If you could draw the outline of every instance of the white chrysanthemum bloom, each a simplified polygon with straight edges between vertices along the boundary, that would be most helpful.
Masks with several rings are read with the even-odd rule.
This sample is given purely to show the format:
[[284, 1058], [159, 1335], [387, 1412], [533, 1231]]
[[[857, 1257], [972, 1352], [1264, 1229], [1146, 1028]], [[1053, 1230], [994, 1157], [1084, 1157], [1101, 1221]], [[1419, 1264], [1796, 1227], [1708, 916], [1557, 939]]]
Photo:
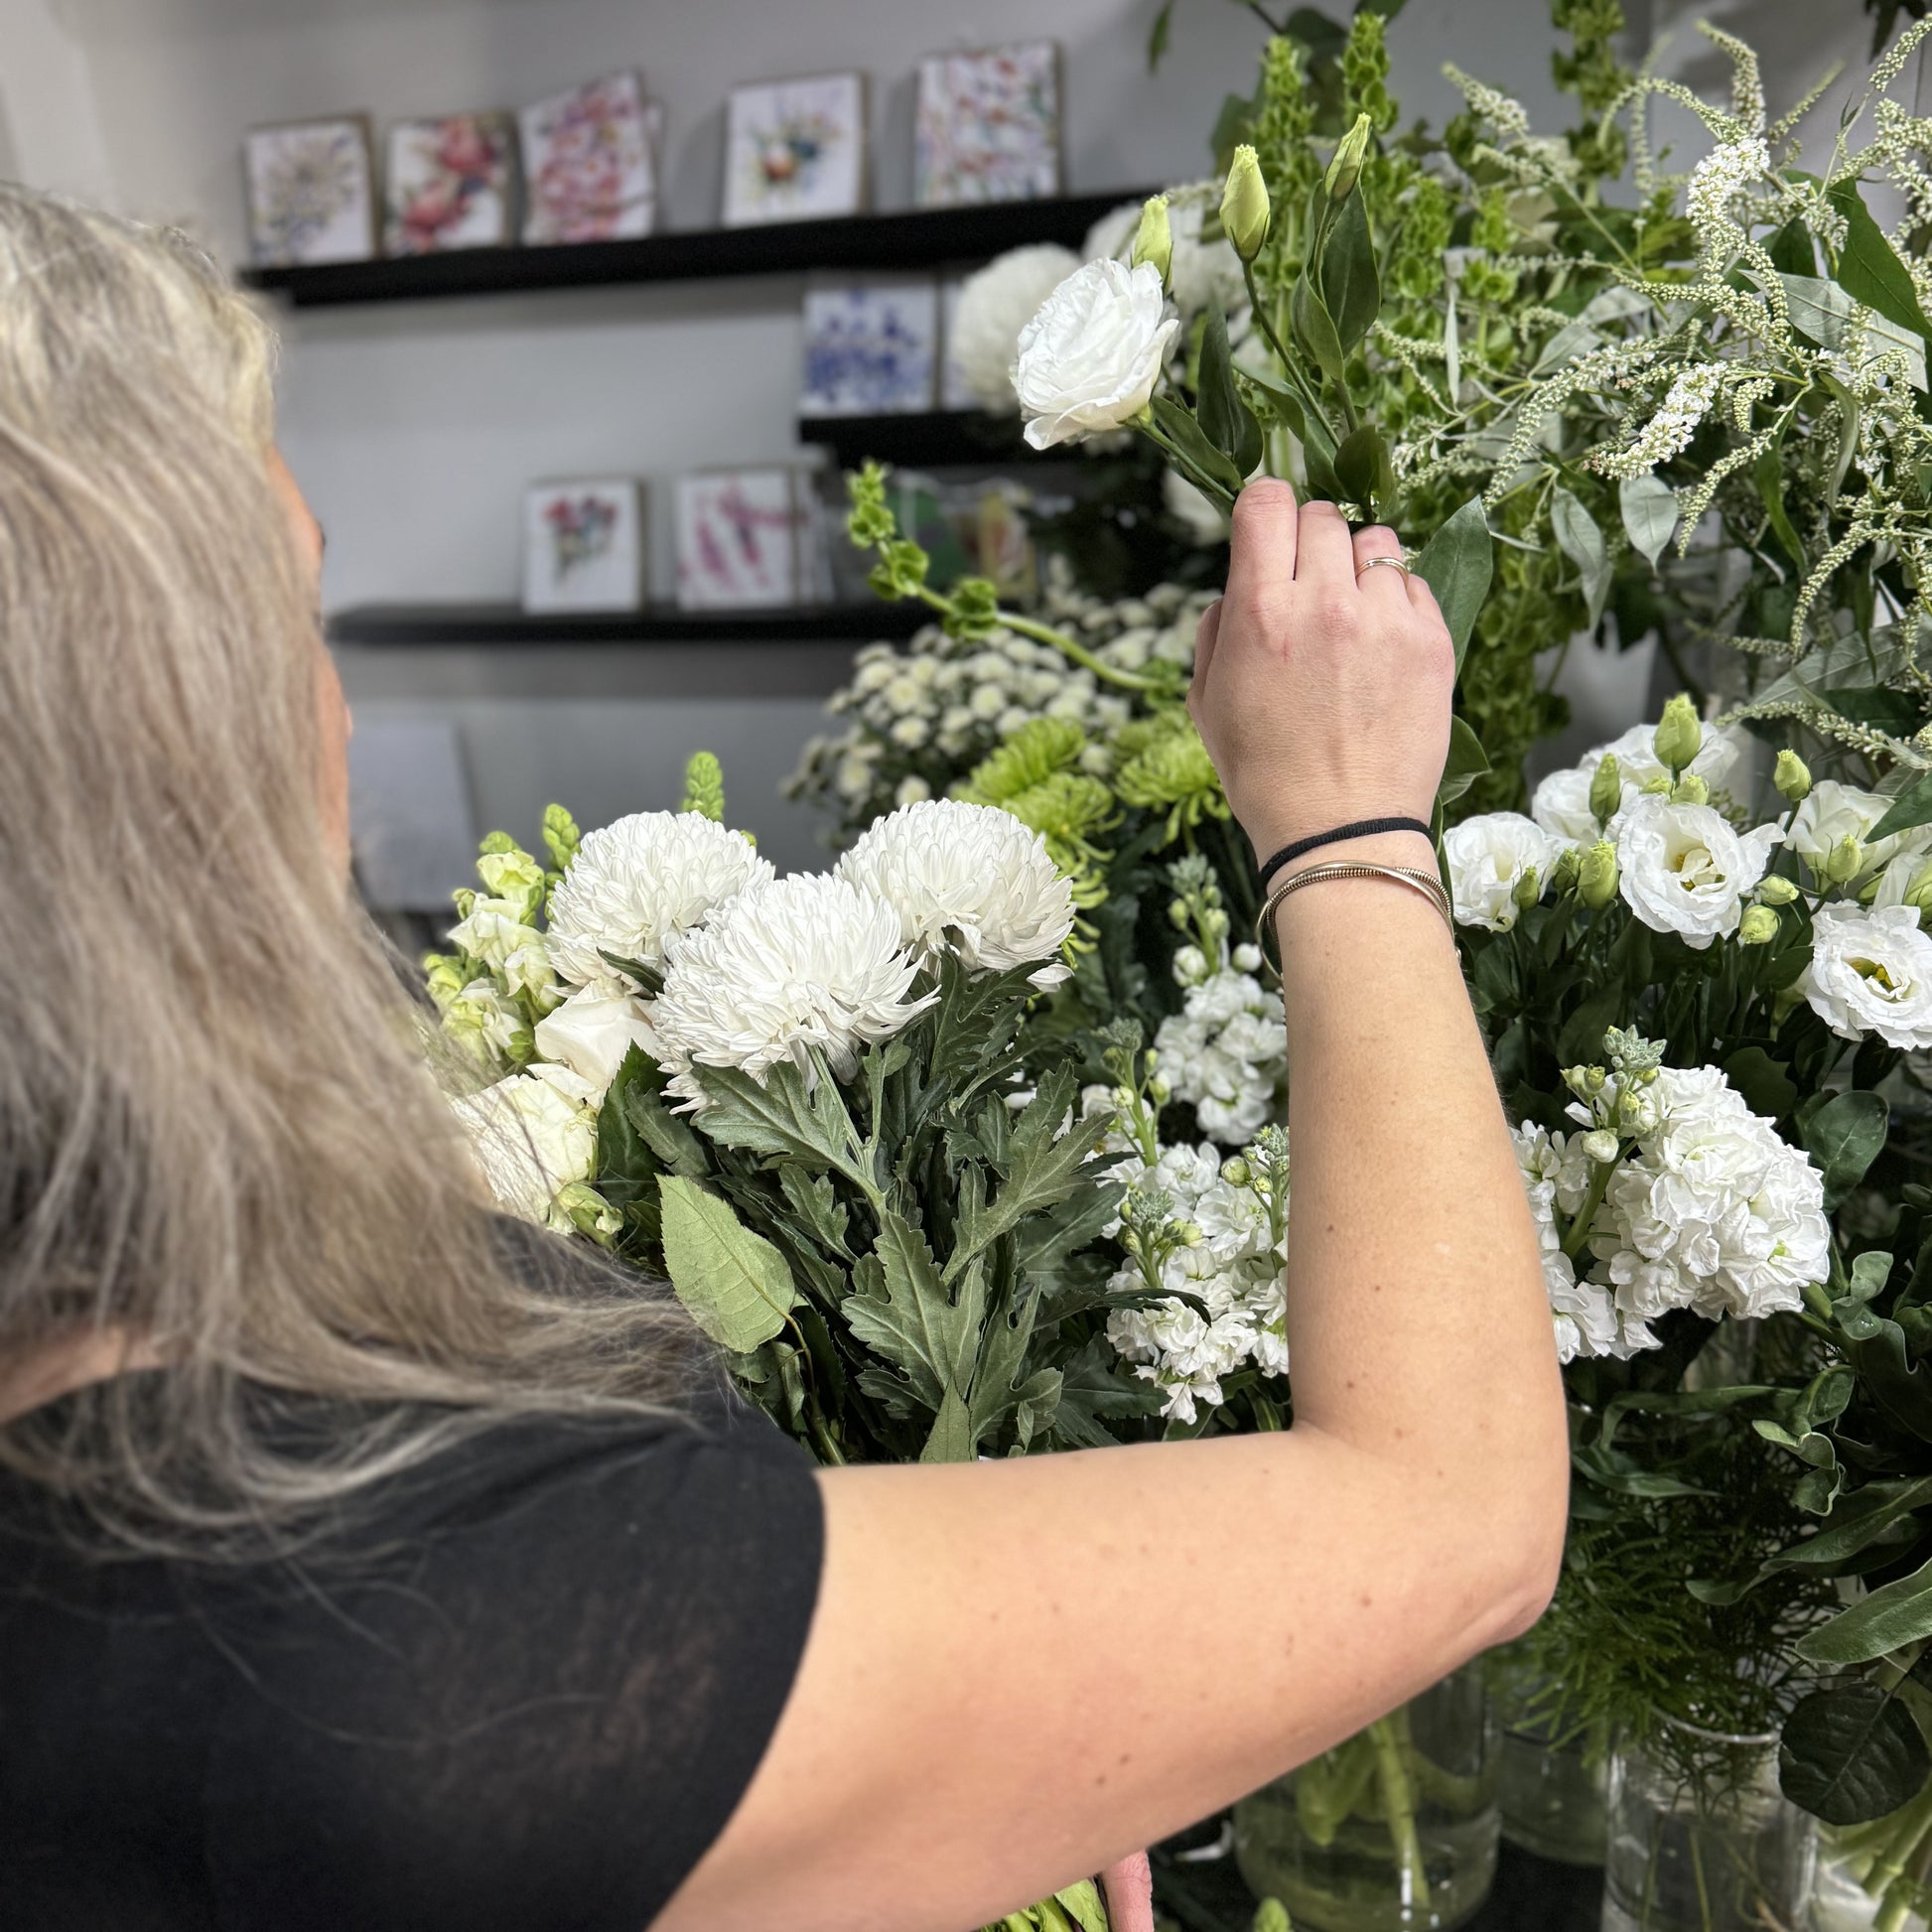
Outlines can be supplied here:
[[1018, 409], [1012, 374], [1022, 332], [1053, 290], [1079, 267], [1079, 259], [1069, 250], [1055, 243], [1017, 247], [994, 259], [962, 283], [954, 313], [950, 356], [973, 396], [984, 409], [1008, 416]]
[[1034, 448], [1043, 449], [1125, 425], [1146, 407], [1180, 324], [1168, 313], [1160, 273], [1147, 262], [1132, 270], [1115, 260], [1090, 261], [1068, 277], [1051, 293], [1021, 334], [1013, 380], [1026, 421], [1026, 438]]
[[1154, 1042], [1159, 1070], [1175, 1098], [1193, 1106], [1201, 1133], [1228, 1147], [1243, 1147], [1278, 1114], [1278, 1092], [1287, 1052], [1281, 995], [1263, 988], [1251, 974], [1224, 970], [1194, 981], [1182, 974], [1193, 962], [1176, 958], [1176, 977], [1188, 988], [1182, 1013], [1163, 1019]]
[[642, 1002], [628, 992], [606, 983], [577, 990], [536, 1026], [533, 1040], [544, 1061], [566, 1065], [593, 1088], [593, 1104], [600, 1103], [633, 1044], [654, 1060], [659, 1046]]
[[1813, 956], [1799, 987], [1810, 1006], [1840, 1037], [1856, 1040], [1874, 1031], [1889, 1046], [1911, 1050], [1932, 1049], [1932, 939], [1921, 928], [1917, 910], [1901, 904], [1867, 910], [1852, 903], [1833, 902], [1818, 906], [1813, 918]]
[[1581, 765], [1552, 771], [1539, 782], [1531, 799], [1531, 816], [1548, 837], [1564, 846], [1588, 846], [1601, 837], [1598, 824], [1589, 802], [1594, 769]]
[[1892, 798], [1830, 779], [1819, 779], [1792, 814], [1785, 840], [1815, 874], [1822, 872], [1827, 858], [1849, 837], [1863, 847], [1865, 861], [1857, 878], [1887, 864], [1902, 852], [1922, 854], [1932, 842], [1932, 827], [1923, 827], [1871, 842], [1869, 833], [1896, 801]]
[[702, 1067], [736, 1068], [762, 1082], [772, 1067], [787, 1060], [812, 1077], [814, 1052], [822, 1054], [840, 1079], [852, 1076], [860, 1048], [896, 1035], [932, 1001], [909, 997], [918, 968], [901, 943], [899, 914], [885, 900], [838, 877], [800, 874], [738, 896], [681, 940], [651, 1014], [671, 1091], [693, 1106], [703, 1105]]
[[1531, 818], [1511, 811], [1475, 815], [1450, 828], [1444, 836], [1444, 850], [1449, 874], [1454, 914], [1458, 922], [1504, 932], [1514, 926], [1521, 910], [1515, 896], [1526, 881], [1540, 893], [1561, 850], [1557, 841]]
[[569, 1232], [573, 1223], [556, 1204], [558, 1194], [569, 1184], [589, 1180], [596, 1154], [595, 1114], [568, 1073], [562, 1082], [554, 1077], [555, 1069], [538, 1066], [451, 1103], [468, 1134], [493, 1197], [505, 1210], [535, 1224]]
[[1008, 812], [950, 799], [932, 799], [904, 806], [872, 826], [838, 862], [837, 877], [876, 896], [898, 915], [901, 942], [926, 959], [950, 952], [973, 970], [1002, 970], [1038, 963], [1033, 982], [1042, 987], [1057, 983], [1068, 972], [1058, 956], [1072, 930], [1075, 914], [1071, 887], [1053, 863], [1040, 836]]
[[1714, 807], [1673, 803], [1659, 795], [1644, 795], [1625, 810], [1614, 831], [1621, 896], [1639, 919], [1654, 930], [1676, 932], [1696, 950], [1736, 932], [1745, 896], [1760, 882], [1781, 835], [1773, 824], [1739, 835]]
[[734, 895], [771, 882], [775, 870], [740, 835], [698, 813], [635, 813], [585, 835], [576, 856], [550, 897], [548, 942], [552, 962], [565, 978], [578, 985], [618, 983], [606, 952], [661, 971], [679, 938]]

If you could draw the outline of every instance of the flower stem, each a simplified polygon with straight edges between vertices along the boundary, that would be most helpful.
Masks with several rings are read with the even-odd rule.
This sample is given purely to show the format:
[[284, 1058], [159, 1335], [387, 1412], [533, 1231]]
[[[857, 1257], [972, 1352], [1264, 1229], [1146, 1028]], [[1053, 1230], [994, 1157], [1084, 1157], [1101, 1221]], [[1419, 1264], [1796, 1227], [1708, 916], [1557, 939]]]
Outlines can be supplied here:
[[1613, 1162], [1595, 1164], [1588, 1192], [1563, 1243], [1562, 1252], [1573, 1261], [1582, 1250], [1605, 1195], [1609, 1179], [1618, 1163]]
[[[998, 607], [993, 621], [1014, 632], [1057, 649], [1071, 661], [1091, 671], [1099, 680], [1136, 691], [1157, 691], [1166, 688], [1167, 680], [1141, 676], [1110, 665], [1065, 633]], [[917, 595], [927, 606], [944, 616], [956, 616], [955, 602], [922, 585]]]
[[1365, 1731], [1374, 1755], [1377, 1784], [1395, 1850], [1405, 1904], [1418, 1913], [1427, 1907], [1428, 1879], [1416, 1818], [1414, 1790], [1393, 1716], [1372, 1723]]

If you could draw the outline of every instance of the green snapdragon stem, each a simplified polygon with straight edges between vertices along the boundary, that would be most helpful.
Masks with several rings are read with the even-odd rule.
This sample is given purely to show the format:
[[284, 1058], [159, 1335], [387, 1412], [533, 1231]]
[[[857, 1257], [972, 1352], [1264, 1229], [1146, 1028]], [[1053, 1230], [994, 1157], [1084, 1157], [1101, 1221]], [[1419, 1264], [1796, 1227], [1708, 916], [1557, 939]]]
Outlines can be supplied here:
[[1596, 1163], [1588, 1193], [1562, 1245], [1562, 1252], [1573, 1261], [1583, 1248], [1607, 1189], [1608, 1180], [1619, 1163]]
[[[1090, 671], [1101, 680], [1127, 689], [1150, 692], [1162, 689], [1165, 681], [1143, 677], [1107, 664], [1074, 639], [1051, 627], [998, 608], [994, 620], [1005, 628], [1057, 649], [1071, 661]], [[955, 616], [956, 608], [951, 600], [921, 585], [917, 595], [921, 601], [943, 616]]]
[[1368, 1725], [1365, 1733], [1374, 1755], [1377, 1783], [1395, 1851], [1397, 1863], [1410, 1890], [1409, 1903], [1418, 1910], [1427, 1909], [1428, 1879], [1416, 1818], [1415, 1795], [1395, 1719], [1389, 1716]]

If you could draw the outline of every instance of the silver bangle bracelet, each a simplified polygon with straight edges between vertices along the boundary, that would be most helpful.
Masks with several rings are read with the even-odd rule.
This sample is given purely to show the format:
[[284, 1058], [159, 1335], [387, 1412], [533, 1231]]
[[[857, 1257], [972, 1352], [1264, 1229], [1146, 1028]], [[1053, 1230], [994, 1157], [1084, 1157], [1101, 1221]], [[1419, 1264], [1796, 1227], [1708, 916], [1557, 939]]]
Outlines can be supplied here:
[[1422, 896], [1437, 909], [1452, 937], [1453, 923], [1449, 897], [1439, 876], [1419, 869], [1362, 861], [1319, 864], [1293, 875], [1270, 892], [1256, 922], [1256, 937], [1265, 957], [1279, 969], [1279, 956], [1271, 945], [1276, 917], [1286, 899], [1307, 886], [1333, 879], [1372, 878], [1391, 880]]

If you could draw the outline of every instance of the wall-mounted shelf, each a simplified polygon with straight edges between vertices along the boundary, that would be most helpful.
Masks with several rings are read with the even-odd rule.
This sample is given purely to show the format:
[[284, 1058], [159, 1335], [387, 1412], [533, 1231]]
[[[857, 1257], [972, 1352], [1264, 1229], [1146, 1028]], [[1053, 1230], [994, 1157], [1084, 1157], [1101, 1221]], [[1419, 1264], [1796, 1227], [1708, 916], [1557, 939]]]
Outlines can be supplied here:
[[1122, 190], [1096, 194], [704, 230], [666, 232], [630, 240], [528, 247], [489, 247], [311, 266], [245, 268], [241, 279], [251, 287], [281, 295], [299, 307], [418, 300], [607, 285], [817, 270], [919, 269], [989, 258], [1019, 244], [1052, 241], [1077, 248], [1092, 223], [1111, 208], [1153, 191]]
[[933, 615], [917, 604], [876, 602], [853, 606], [830, 605], [739, 611], [688, 611], [654, 606], [641, 612], [535, 615], [509, 604], [476, 603], [365, 605], [345, 608], [332, 615], [328, 627], [332, 641], [340, 644], [418, 646], [432, 645], [518, 646], [554, 643], [611, 644], [855, 641], [907, 638]]
[[857, 469], [865, 460], [918, 467], [996, 465], [1037, 461], [1057, 454], [1063, 461], [1070, 452], [1035, 452], [1022, 437], [1018, 416], [1000, 417], [980, 411], [938, 411], [865, 416], [799, 418], [795, 434], [801, 443], [827, 447], [840, 470]]

